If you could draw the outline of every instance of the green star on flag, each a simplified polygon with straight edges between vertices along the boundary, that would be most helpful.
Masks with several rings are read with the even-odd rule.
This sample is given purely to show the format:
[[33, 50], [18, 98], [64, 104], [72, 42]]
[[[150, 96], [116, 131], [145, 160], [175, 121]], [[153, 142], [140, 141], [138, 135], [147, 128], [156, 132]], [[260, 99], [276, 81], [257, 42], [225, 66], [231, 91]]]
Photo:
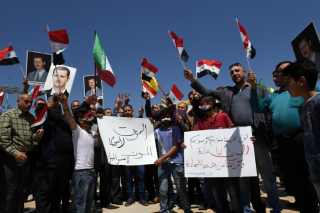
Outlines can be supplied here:
[[204, 69], [204, 66], [202, 66], [201, 69]]
[[211, 69], [214, 70], [214, 68]]
[[10, 54], [7, 54], [8, 57], [10, 57]]
[[150, 72], [148, 70], [147, 74], [149, 75]]

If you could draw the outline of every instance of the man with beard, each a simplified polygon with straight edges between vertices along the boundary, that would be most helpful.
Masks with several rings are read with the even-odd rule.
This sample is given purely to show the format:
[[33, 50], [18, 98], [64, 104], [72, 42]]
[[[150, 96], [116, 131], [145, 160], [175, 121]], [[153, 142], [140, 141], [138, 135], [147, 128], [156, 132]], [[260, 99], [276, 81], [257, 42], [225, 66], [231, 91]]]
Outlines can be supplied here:
[[[222, 111], [226, 113], [231, 119], [232, 123], [236, 126], [251, 126], [253, 134], [256, 138], [256, 142], [254, 146], [256, 162], [258, 168], [267, 189], [268, 201], [274, 212], [280, 212], [282, 209], [280, 202], [276, 181], [273, 175], [270, 161], [268, 140], [265, 135], [266, 131], [265, 127], [270, 122], [270, 115], [259, 113], [254, 113], [251, 108], [250, 104], [251, 86], [246, 80], [246, 71], [240, 63], [234, 63], [229, 68], [231, 77], [235, 85], [226, 87], [220, 90], [214, 90], [208, 89], [201, 85], [200, 82], [195, 79], [191, 71], [186, 69], [184, 71], [185, 78], [191, 81], [191, 87], [201, 94], [204, 95], [209, 95], [221, 101]], [[251, 212], [250, 202], [251, 200], [254, 210], [263, 213], [266, 211], [266, 206], [262, 201], [260, 195], [259, 181], [257, 177], [245, 177], [240, 179], [240, 188], [243, 207], [244, 212]], [[258, 85], [259, 95], [262, 98], [268, 95], [268, 90], [263, 85]]]
[[68, 124], [61, 119], [62, 112], [60, 104], [51, 100], [48, 103], [48, 115], [46, 121], [38, 128], [43, 128], [45, 132], [44, 136], [38, 145], [37, 151], [36, 170], [36, 191], [35, 195], [36, 209], [37, 212], [59, 212], [60, 210], [61, 197], [65, 188], [72, 176], [74, 163], [72, 137], [72, 132]]

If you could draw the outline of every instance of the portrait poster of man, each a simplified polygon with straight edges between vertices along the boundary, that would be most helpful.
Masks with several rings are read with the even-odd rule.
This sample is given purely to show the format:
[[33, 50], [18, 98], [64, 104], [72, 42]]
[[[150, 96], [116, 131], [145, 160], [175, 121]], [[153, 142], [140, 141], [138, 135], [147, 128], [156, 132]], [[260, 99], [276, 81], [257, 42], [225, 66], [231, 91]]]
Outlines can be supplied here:
[[52, 61], [52, 55], [50, 54], [43, 53], [31, 51], [27, 51], [27, 56], [26, 63], [27, 61], [26, 68], [26, 76], [28, 80], [29, 85], [42, 85], [45, 83]]
[[[303, 29], [301, 33], [291, 42], [292, 46], [296, 59], [297, 60], [309, 59], [315, 62], [316, 66], [318, 70], [318, 73], [320, 73], [320, 43], [319, 36], [316, 29], [314, 22], [313, 21], [304, 29]], [[318, 79], [319, 81], [319, 76]]]
[[[95, 82], [95, 77], [94, 75], [90, 75], [88, 76], [83, 76], [84, 88], [84, 96], [88, 97], [96, 93], [96, 94], [98, 97], [98, 99], [102, 99], [103, 97], [102, 81], [101, 80], [98, 76], [96, 76], [96, 80]], [[95, 90], [96, 88], [96, 92]]]
[[[54, 93], [59, 93], [61, 87], [61, 92], [63, 92], [66, 96], [68, 98], [70, 97], [71, 91], [74, 81], [77, 69], [75, 68], [70, 67], [62, 65], [57, 65], [56, 67], [52, 64], [49, 71], [47, 79], [44, 85], [43, 92], [46, 95], [47, 101], [51, 99]], [[58, 72], [58, 77], [57, 75]]]

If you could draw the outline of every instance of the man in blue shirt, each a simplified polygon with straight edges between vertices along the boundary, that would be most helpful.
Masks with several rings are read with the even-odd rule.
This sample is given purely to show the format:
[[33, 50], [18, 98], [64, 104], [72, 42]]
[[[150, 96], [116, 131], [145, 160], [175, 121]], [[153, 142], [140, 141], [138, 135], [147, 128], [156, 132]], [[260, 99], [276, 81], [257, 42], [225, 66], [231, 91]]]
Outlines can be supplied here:
[[308, 165], [305, 160], [303, 142], [303, 130], [301, 126], [298, 109], [305, 100], [301, 97], [291, 97], [285, 86], [285, 79], [282, 72], [284, 68], [288, 66], [291, 62], [281, 62], [276, 66], [277, 74], [277, 78], [280, 89], [263, 98], [260, 97], [257, 88], [257, 78], [251, 71], [248, 76], [248, 82], [252, 85], [250, 103], [252, 110], [257, 113], [261, 113], [272, 112], [272, 124], [273, 130], [277, 135], [277, 141], [280, 155], [284, 169], [288, 177], [289, 184], [292, 188], [296, 201], [301, 212], [309, 213], [318, 212], [318, 207], [313, 187], [309, 179]]

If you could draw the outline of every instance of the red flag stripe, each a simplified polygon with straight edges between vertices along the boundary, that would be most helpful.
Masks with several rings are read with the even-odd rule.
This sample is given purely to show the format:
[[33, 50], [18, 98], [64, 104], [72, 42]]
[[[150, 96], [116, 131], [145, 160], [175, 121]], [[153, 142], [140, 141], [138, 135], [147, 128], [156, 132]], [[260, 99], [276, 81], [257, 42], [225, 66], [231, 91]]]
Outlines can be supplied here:
[[244, 27], [238, 22], [238, 26], [241, 34], [242, 33], [246, 38], [245, 37], [245, 41], [243, 41], [244, 45], [244, 49], [248, 46], [249, 42], [249, 37]]
[[155, 74], [157, 74], [155, 73], [159, 70], [157, 68], [152, 65], [153, 64], [148, 63], [146, 58], [145, 57], [142, 61], [141, 66], [145, 67], [147, 69]]
[[38, 99], [38, 95], [40, 87], [40, 85], [38, 85], [34, 87], [33, 92], [33, 96], [32, 94], [33, 99]]
[[221, 69], [222, 63], [222, 62], [211, 60], [201, 59], [203, 60], [198, 61], [197, 66], [198, 67], [203, 66], [201, 65], [205, 64], [209, 66], [213, 66], [219, 68], [217, 69]]
[[171, 31], [169, 31], [172, 38], [173, 39], [176, 46], [177, 47], [183, 47], [183, 39], [182, 38], [178, 38], [176, 34]]
[[175, 84], [174, 84], [171, 90], [178, 99], [179, 100], [181, 100], [184, 96], [181, 92], [177, 87]]
[[69, 44], [69, 40], [68, 35], [66, 30], [61, 30], [53, 31], [49, 32], [46, 30], [45, 30], [49, 35], [50, 40], [53, 42], [61, 43], [65, 44]]
[[157, 92], [150, 86], [144, 81], [143, 80], [143, 85], [146, 89], [146, 90], [152, 94], [154, 96], [156, 96]]
[[5, 91], [4, 89], [1, 93], [3, 94], [0, 96], [0, 104], [1, 106], [5, 95]]
[[12, 46], [11, 44], [10, 46], [0, 51], [0, 63], [5, 56], [8, 51], [14, 51], [13, 47]]

